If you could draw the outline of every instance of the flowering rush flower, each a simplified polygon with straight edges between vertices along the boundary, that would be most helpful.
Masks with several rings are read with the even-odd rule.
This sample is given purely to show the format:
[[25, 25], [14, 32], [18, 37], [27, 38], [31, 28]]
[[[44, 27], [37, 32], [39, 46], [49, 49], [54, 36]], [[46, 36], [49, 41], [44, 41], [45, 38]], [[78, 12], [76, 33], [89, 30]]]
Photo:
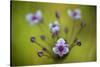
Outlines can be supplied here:
[[68, 10], [68, 14], [71, 18], [76, 19], [80, 19], [81, 17], [81, 13], [80, 9], [76, 9], [74, 10]]
[[68, 53], [69, 51], [68, 45], [63, 38], [60, 38], [57, 42], [53, 48], [54, 55], [55, 54], [56, 54], [60, 57], [63, 57], [63, 55]]
[[37, 11], [33, 14], [34, 13], [30, 13], [26, 15], [26, 19], [31, 25], [39, 23], [42, 19], [42, 12], [39, 10]]
[[53, 22], [55, 23], [50, 23], [49, 26], [49, 28], [52, 33], [53, 34], [57, 34], [58, 33], [60, 28], [59, 23], [58, 21]]

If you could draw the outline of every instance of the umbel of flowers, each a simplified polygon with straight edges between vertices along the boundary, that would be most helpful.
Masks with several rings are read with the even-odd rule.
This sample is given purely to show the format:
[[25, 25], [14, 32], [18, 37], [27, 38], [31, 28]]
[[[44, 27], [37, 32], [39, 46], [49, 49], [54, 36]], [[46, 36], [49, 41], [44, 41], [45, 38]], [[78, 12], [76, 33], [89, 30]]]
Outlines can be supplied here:
[[[52, 39], [56, 38], [55, 43], [54, 41], [52, 48], [51, 46], [49, 47], [53, 50], [51, 51], [44, 46], [46, 45], [43, 45], [36, 40], [35, 36], [32, 36], [30, 39], [31, 42], [36, 44], [42, 48], [42, 49], [37, 52], [37, 56], [39, 57], [43, 57], [43, 56], [47, 57], [56, 58], [60, 59], [64, 57], [67, 57], [71, 50], [74, 46], [81, 46], [81, 42], [77, 37], [78, 33], [79, 35], [82, 30], [86, 25], [86, 23], [82, 21], [80, 21], [80, 25], [81, 27], [79, 31], [77, 32], [75, 37], [73, 41], [71, 42], [73, 43], [68, 42], [67, 40], [60, 36], [59, 35], [60, 29], [61, 31], [60, 26], [61, 26], [59, 20], [61, 16], [59, 15], [62, 14], [58, 11], [55, 12], [55, 17], [58, 19], [56, 21], [52, 22], [48, 25], [48, 29], [50, 32], [52, 36], [51, 35]], [[34, 13], [30, 13], [26, 15], [26, 19], [30, 25], [35, 25], [39, 23], [41, 23], [42, 19], [43, 21], [43, 16], [42, 11], [38, 10]], [[66, 16], [67, 15], [69, 15], [70, 18], [75, 21], [78, 20], [82, 20], [81, 13], [80, 9], [76, 9], [74, 10], [67, 10]], [[45, 43], [46, 37], [45, 35], [41, 35], [40, 37]], [[72, 37], [70, 39], [74, 38], [73, 37], [73, 32], [75, 25], [74, 27], [74, 22], [73, 24], [72, 33]], [[68, 33], [68, 29], [64, 29], [65, 34], [67, 31]], [[45, 53], [45, 52], [49, 54], [48, 55], [46, 54]]]

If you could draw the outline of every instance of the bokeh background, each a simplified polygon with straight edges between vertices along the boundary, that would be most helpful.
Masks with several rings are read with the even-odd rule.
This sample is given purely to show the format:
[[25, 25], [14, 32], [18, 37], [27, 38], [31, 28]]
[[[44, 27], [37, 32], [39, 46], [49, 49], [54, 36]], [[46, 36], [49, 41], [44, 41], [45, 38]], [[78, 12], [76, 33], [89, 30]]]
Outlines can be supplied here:
[[[11, 65], [17, 66], [20, 65], [20, 66], [25, 65], [32, 65], [49, 64], [67, 63], [85, 62], [87, 62], [96, 61], [96, 6], [88, 5], [82, 5], [66, 4], [48, 3], [37, 2], [33, 2], [17, 1], [11, 1]], [[41, 50], [41, 48], [35, 44], [30, 42], [30, 38], [31, 36], [35, 36], [37, 41], [42, 44], [44, 44], [47, 48], [51, 50], [50, 46], [53, 45], [54, 40], [50, 37], [51, 35], [51, 34], [48, 27], [49, 23], [54, 21], [56, 20], [55, 13], [57, 10], [60, 11], [60, 18], [61, 30], [59, 36], [64, 38], [69, 41], [70, 37], [72, 36], [71, 34], [73, 22], [73, 20], [68, 16], [67, 11], [69, 9], [75, 9], [78, 8], [81, 10], [82, 14], [82, 21], [83, 19], [86, 23], [86, 26], [80, 33], [77, 37], [81, 40], [82, 44], [79, 48], [79, 46], [75, 46], [70, 52], [70, 53], [67, 57], [62, 60], [57, 61], [52, 58], [45, 57], [41, 57], [41, 58], [37, 56], [38, 49], [39, 50]], [[41, 10], [42, 11], [44, 20], [43, 21], [41, 24], [31, 26], [27, 21], [25, 17], [28, 13], [33, 13], [37, 11], [37, 10]], [[79, 26], [80, 20], [77, 20], [75, 26], [76, 26], [75, 31], [76, 33], [80, 27]], [[45, 35], [46, 37], [46, 41], [42, 41], [40, 38], [40, 35]], [[68, 29], [68, 33], [64, 33], [63, 29], [65, 28], [63, 27], [67, 27]]]

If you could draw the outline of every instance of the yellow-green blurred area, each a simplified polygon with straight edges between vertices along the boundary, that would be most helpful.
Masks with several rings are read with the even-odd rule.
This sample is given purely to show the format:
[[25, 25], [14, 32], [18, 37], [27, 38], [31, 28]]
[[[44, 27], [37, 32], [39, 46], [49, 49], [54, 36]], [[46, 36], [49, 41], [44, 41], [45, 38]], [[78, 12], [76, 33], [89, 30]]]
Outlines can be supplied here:
[[[96, 61], [96, 6], [84, 5], [65, 4], [50, 3], [34, 2], [16, 1], [12, 1], [11, 4], [11, 62], [12, 60], [11, 65], [17, 66], [18, 65], [33, 65], [46, 64], [50, 64], [67, 63], [86, 62]], [[50, 22], [52, 22], [56, 20], [55, 13], [58, 10], [60, 13], [60, 32], [59, 36], [64, 38], [69, 41], [69, 40], [72, 35], [71, 36], [72, 27], [74, 22], [73, 21], [68, 15], [67, 10], [70, 9], [77, 9], [75, 8], [79, 8], [81, 12], [83, 22], [84, 20], [86, 24], [86, 27], [84, 27], [84, 28], [77, 37], [77, 38], [81, 40], [82, 45], [81, 46], [77, 46], [73, 47], [71, 51], [70, 50], [70, 54], [63, 59], [58, 60], [54, 60], [52, 57], [48, 57], [42, 56], [44, 57], [38, 57], [37, 52], [42, 49], [36, 44], [30, 41], [30, 37], [35, 36], [37, 41], [45, 46], [49, 49], [52, 50], [51, 46], [54, 45], [54, 39], [51, 38], [51, 33], [48, 26]], [[41, 10], [43, 14], [43, 22], [41, 22], [38, 24], [34, 25], [30, 25], [27, 21], [25, 17], [28, 13], [33, 13], [37, 11], [37, 10]], [[75, 28], [74, 33], [78, 31], [80, 27], [79, 25], [81, 20], [76, 20], [75, 23]], [[46, 41], [44, 41], [40, 39], [40, 35], [45, 35], [46, 39]], [[64, 33], [63, 29], [65, 28], [63, 27], [67, 27], [68, 29], [68, 33]]]

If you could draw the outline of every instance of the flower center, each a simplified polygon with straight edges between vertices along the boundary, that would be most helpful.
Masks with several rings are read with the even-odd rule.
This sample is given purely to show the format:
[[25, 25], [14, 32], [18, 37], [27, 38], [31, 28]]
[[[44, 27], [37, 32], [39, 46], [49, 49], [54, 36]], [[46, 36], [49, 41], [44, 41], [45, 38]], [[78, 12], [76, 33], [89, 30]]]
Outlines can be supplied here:
[[64, 49], [64, 47], [63, 46], [59, 46], [58, 48], [61, 53]]
[[73, 16], [76, 16], [78, 14], [75, 12], [73, 12]]
[[56, 27], [56, 25], [54, 23], [52, 27]]
[[38, 19], [35, 15], [34, 17], [33, 15], [32, 20], [34, 20]]

